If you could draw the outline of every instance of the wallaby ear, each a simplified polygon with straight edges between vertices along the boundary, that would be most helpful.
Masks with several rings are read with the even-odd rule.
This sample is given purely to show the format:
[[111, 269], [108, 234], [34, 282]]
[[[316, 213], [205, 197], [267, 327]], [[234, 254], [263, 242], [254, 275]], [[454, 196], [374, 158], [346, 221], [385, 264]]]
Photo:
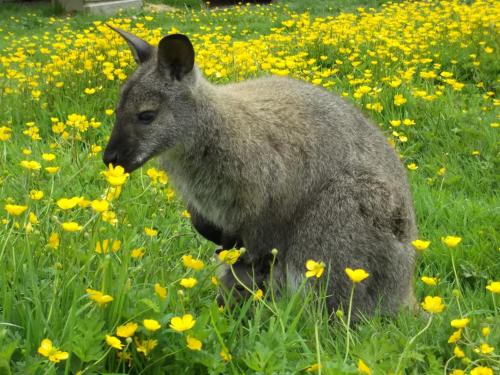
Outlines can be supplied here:
[[172, 34], [174, 35], [169, 35], [161, 39], [158, 46], [158, 65], [159, 69], [168, 71], [173, 79], [181, 80], [185, 75], [192, 71], [194, 64], [194, 49], [189, 39], [185, 35], [179, 34]]
[[154, 48], [150, 44], [136, 36], [132, 34], [118, 28], [112, 26], [108, 24], [105, 24], [110, 28], [122, 36], [125, 40], [129, 46], [132, 52], [135, 61], [139, 64], [143, 63], [149, 59], [153, 53]]

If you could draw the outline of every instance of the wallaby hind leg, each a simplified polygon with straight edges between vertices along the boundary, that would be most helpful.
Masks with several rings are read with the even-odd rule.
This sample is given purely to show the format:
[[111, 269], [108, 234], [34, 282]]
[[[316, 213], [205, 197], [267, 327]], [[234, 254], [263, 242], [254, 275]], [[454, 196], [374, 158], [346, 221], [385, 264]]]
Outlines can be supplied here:
[[[357, 188], [348, 183], [342, 185], [337, 182], [314, 197], [303, 210], [301, 217], [296, 221], [289, 247], [284, 258], [289, 280], [304, 278], [306, 260], [324, 261], [328, 267], [323, 277], [328, 277], [329, 306], [332, 310], [340, 307], [347, 308], [352, 287], [352, 283], [345, 273], [345, 268], [362, 268], [371, 275], [355, 286], [353, 309], [354, 314], [374, 311], [379, 307], [382, 313], [393, 314], [401, 307], [410, 303], [413, 293], [414, 252], [409, 250], [407, 245], [400, 242], [385, 225], [375, 225], [378, 218], [367, 217], [362, 204], [357, 200], [358, 194], [354, 192]], [[373, 198], [368, 191], [363, 194], [367, 200]], [[386, 216], [385, 211], [380, 213], [380, 219]], [[381, 207], [382, 211], [390, 207]], [[377, 215], [375, 210], [371, 215]]]

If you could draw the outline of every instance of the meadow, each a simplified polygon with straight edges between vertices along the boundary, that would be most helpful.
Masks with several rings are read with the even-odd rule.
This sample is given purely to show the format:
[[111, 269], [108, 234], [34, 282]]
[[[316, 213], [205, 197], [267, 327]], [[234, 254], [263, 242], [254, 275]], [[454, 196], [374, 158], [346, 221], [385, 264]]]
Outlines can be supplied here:
[[[125, 14], [110, 18], [88, 15], [57, 15], [47, 6], [1, 5], [0, 20], [0, 374], [167, 374], [171, 373], [248, 374], [453, 374], [490, 375], [500, 372], [500, 258], [498, 201], [499, 63], [500, 2], [496, 0], [458, 1], [327, 1], [322, 2], [292, 0], [265, 6], [243, 6], [221, 9], [179, 7], [178, 12]], [[419, 224], [419, 239], [413, 244], [420, 255], [414, 281], [417, 298], [428, 314], [416, 316], [403, 310], [396, 318], [369, 317], [353, 327], [347, 324], [349, 306], [332, 314], [325, 308], [325, 295], [304, 264], [304, 281], [298, 293], [282, 292], [282, 296], [258, 291], [237, 306], [223, 307], [216, 305], [218, 261], [214, 259], [214, 246], [192, 230], [188, 212], [164, 173], [153, 160], [130, 176], [104, 166], [101, 157], [112, 127], [120, 87], [136, 66], [125, 42], [105, 26], [105, 22], [130, 31], [155, 45], [167, 33], [183, 32], [193, 40], [198, 65], [211, 82], [222, 84], [270, 74], [299, 78], [341, 95], [364, 111], [382, 130], [408, 170]]]

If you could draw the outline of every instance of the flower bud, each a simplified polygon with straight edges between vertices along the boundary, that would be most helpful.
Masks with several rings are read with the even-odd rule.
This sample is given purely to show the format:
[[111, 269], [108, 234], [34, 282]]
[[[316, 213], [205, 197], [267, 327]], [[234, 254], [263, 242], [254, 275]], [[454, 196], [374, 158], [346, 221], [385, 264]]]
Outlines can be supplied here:
[[452, 294], [455, 298], [459, 298], [461, 295], [460, 291], [458, 289], [454, 289], [452, 290]]
[[343, 319], [344, 315], [343, 311], [340, 309], [338, 309], [335, 313], [335, 315], [338, 317], [336, 318]]
[[240, 255], [242, 255], [246, 252], [246, 248], [243, 247], [239, 249], [240, 253]]
[[274, 248], [273, 248], [271, 252], [273, 256], [276, 256], [278, 253], [278, 249]]

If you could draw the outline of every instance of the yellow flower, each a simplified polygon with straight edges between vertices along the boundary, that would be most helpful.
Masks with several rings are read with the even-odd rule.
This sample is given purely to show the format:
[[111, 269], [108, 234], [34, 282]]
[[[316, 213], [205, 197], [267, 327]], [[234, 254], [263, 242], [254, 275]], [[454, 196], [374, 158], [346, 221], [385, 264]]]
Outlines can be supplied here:
[[94, 88], [85, 88], [84, 92], [86, 93], [84, 94], [90, 95], [94, 94], [96, 91], [96, 89]]
[[347, 275], [354, 283], [358, 283], [362, 281], [368, 277], [369, 275], [365, 270], [361, 269], [352, 270], [351, 268], [347, 268], [346, 267], [345, 272]]
[[441, 237], [442, 242], [443, 242], [447, 247], [452, 248], [456, 247], [462, 240], [462, 238], [457, 236], [448, 236], [444, 237]]
[[482, 343], [478, 349], [477, 347], [474, 351], [478, 353], [485, 354], [490, 354], [494, 351], [494, 347], [491, 346], [486, 343]]
[[363, 374], [371, 375], [372, 373], [371, 369], [370, 369], [362, 359], [359, 359], [358, 364], [358, 371]]
[[24, 168], [28, 169], [29, 170], [38, 170], [41, 168], [41, 164], [39, 162], [35, 161], [32, 161], [24, 160], [20, 162], [20, 165]]
[[190, 255], [186, 255], [182, 256], [182, 261], [185, 267], [191, 268], [195, 270], [200, 270], [204, 268], [204, 262], [200, 260], [194, 258]]
[[122, 189], [122, 187], [120, 186], [116, 186], [114, 187], [112, 186], [108, 188], [106, 192], [106, 200], [111, 201], [118, 198], [120, 196]]
[[438, 281], [438, 278], [432, 277], [422, 276], [421, 279], [426, 285], [433, 286], [437, 285]]
[[462, 329], [466, 327], [470, 321], [470, 319], [468, 318], [465, 318], [461, 319], [456, 319], [452, 320], [450, 324], [451, 324], [452, 327], [458, 329]]
[[182, 317], [173, 317], [170, 322], [170, 328], [178, 332], [182, 332], [190, 329], [195, 325], [196, 321], [191, 314], [186, 314]]
[[61, 361], [62, 360], [66, 360], [69, 356], [70, 355], [66, 352], [61, 351], [54, 347], [52, 341], [48, 339], [43, 339], [38, 349], [38, 353], [45, 357], [46, 357], [52, 362], [57, 363]]
[[187, 345], [187, 347], [191, 350], [196, 351], [200, 351], [202, 347], [202, 342], [199, 340], [193, 337], [188, 335], [186, 339]]
[[140, 258], [143, 256], [144, 256], [145, 252], [144, 248], [134, 248], [131, 253], [131, 257], [135, 259]]
[[123, 338], [133, 337], [135, 333], [138, 328], [138, 324], [134, 322], [130, 322], [120, 326], [116, 328], [116, 335]]
[[465, 353], [461, 350], [459, 346], [455, 346], [454, 349], [454, 354], [457, 358], [461, 358], [465, 357]]
[[189, 218], [187, 219], [191, 218], [191, 217], [190, 213], [186, 210], [184, 210], [181, 214], [182, 217], [185, 218]]
[[233, 250], [225, 250], [221, 251], [218, 255], [220, 261], [229, 265], [232, 265], [236, 263], [241, 254], [240, 250], [235, 249], [231, 249]]
[[42, 159], [46, 161], [51, 161], [55, 160], [56, 156], [55, 154], [49, 153], [43, 153], [42, 155]]
[[0, 126], [0, 141], [6, 141], [11, 138], [12, 134], [12, 129], [8, 127], [4, 126]]
[[486, 289], [493, 293], [497, 294], [500, 293], [500, 281], [493, 281], [488, 285], [487, 284]]
[[406, 103], [407, 101], [404, 97], [404, 96], [400, 94], [396, 94], [394, 97], [394, 103], [396, 106], [400, 106]]
[[494, 375], [494, 374], [492, 369], [487, 367], [480, 366], [475, 368], [470, 371], [470, 375]]
[[455, 331], [450, 336], [448, 340], [448, 343], [452, 344], [457, 342], [459, 341], [461, 337], [462, 331], [463, 330], [459, 329]]
[[152, 228], [146, 227], [144, 229], [145, 234], [151, 237], [157, 236], [158, 232], [158, 231]]
[[113, 301], [113, 297], [109, 295], [106, 295], [99, 291], [88, 288], [86, 291], [90, 299], [97, 303], [99, 306], [103, 306], [112, 301]]
[[486, 326], [487, 327], [483, 327], [481, 330], [482, 335], [485, 337], [489, 335], [491, 331], [490, 327]]
[[93, 210], [99, 213], [106, 211], [109, 209], [109, 201], [105, 200], [94, 200], [91, 202], [91, 206]]
[[50, 174], [54, 174], [58, 172], [60, 168], [58, 167], [45, 167], [44, 169]]
[[186, 288], [192, 288], [198, 283], [197, 279], [193, 278], [184, 278], [180, 280], [180, 285]]
[[143, 324], [146, 329], [153, 332], [156, 331], [161, 328], [161, 324], [156, 320], [152, 319], [145, 319], [144, 321], [143, 319]]
[[126, 173], [123, 167], [119, 165], [115, 167], [111, 164], [110, 163], [108, 171], [101, 172], [106, 178], [108, 183], [113, 186], [119, 186], [124, 185], [126, 181], [129, 175], [130, 174]]
[[431, 241], [417, 239], [417, 240], [412, 241], [412, 244], [416, 250], [421, 251], [422, 251], [426, 250], [429, 246], [431, 242]]
[[400, 126], [401, 124], [401, 120], [390, 120], [390, 122], [391, 126], [396, 127]]
[[166, 299], [167, 293], [167, 289], [166, 287], [162, 287], [159, 283], [156, 283], [154, 286], [154, 290], [157, 295], [158, 295], [160, 299]]
[[29, 215], [29, 222], [33, 225], [38, 224], [38, 219], [36, 215], [32, 212], [30, 212]]
[[61, 224], [61, 225], [64, 231], [71, 232], [76, 232], [81, 230], [83, 228], [78, 223], [74, 222], [65, 222]]
[[141, 341], [136, 338], [135, 340], [137, 353], [138, 352], [142, 353], [147, 357], [152, 350], [157, 346], [158, 341], [150, 339]]
[[220, 353], [221, 356], [224, 361], [227, 362], [231, 361], [232, 357], [232, 355], [226, 350], [228, 349], [223, 349]]
[[412, 171], [414, 171], [418, 169], [418, 167], [416, 163], [409, 163], [411, 164], [407, 164], [407, 168]]
[[431, 313], [438, 313], [442, 312], [445, 306], [442, 302], [442, 300], [439, 296], [434, 297], [430, 296], [426, 296], [424, 300], [425, 301], [421, 303], [422, 308], [428, 312]]
[[261, 300], [263, 296], [263, 292], [262, 289], [258, 289], [254, 294], [253, 296], [253, 300], [256, 301]]
[[454, 369], [450, 374], [451, 375], [465, 375], [465, 372], [462, 370], [458, 369]]
[[110, 116], [114, 114], [114, 110], [112, 109], [106, 109], [105, 112], [106, 115]]
[[312, 365], [307, 368], [306, 367], [306, 372], [318, 372], [321, 367], [321, 365], [317, 363], [316, 363]]
[[112, 225], [116, 225], [118, 221], [117, 216], [116, 218], [116, 213], [112, 211], [104, 211], [103, 213], [102, 211], [101, 217], [103, 221], [108, 223]]
[[[106, 239], [101, 242], [99, 240], [96, 244], [95, 251], [100, 254], [104, 254], [108, 253], [109, 249], [109, 241], [110, 240]], [[116, 252], [120, 249], [121, 245], [121, 241], [119, 240], [114, 240], [111, 246], [111, 251]]]
[[27, 210], [28, 206], [15, 205], [11, 204], [6, 204], [4, 207], [7, 212], [11, 215], [14, 216], [18, 216], [20, 215]]
[[71, 209], [77, 206], [79, 203], [83, 198], [84, 197], [73, 197], [71, 198], [62, 198], [57, 201], [57, 206], [62, 209], [65, 210]]
[[120, 340], [116, 337], [108, 335], [106, 335], [105, 338], [106, 343], [111, 347], [116, 349], [121, 350], [123, 347], [123, 345]]
[[325, 267], [325, 263], [320, 261], [321, 262], [317, 262], [313, 260], [308, 260], [306, 263], [306, 270], [307, 268], [306, 274], [305, 274], [307, 278], [310, 278], [315, 276], [318, 278], [320, 278], [324, 272]]
[[40, 190], [31, 190], [29, 194], [30, 199], [35, 200], [41, 200], [43, 198], [44, 194], [44, 192]]
[[60, 242], [60, 238], [58, 234], [54, 232], [50, 234], [49, 239], [48, 246], [53, 249], [57, 249], [59, 246]]

